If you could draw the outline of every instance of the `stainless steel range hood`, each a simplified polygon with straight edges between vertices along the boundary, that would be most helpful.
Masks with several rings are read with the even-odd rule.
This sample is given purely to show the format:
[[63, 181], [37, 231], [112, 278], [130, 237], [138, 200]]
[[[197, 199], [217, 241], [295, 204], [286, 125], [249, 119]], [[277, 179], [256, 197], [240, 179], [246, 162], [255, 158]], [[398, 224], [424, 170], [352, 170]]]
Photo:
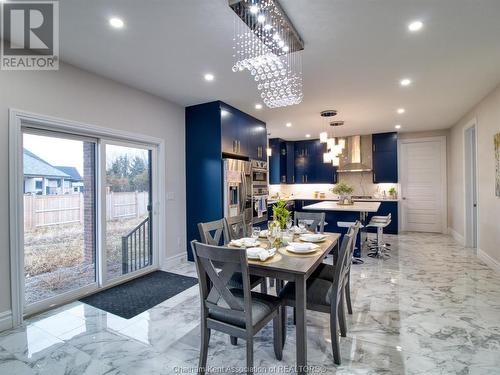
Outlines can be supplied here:
[[357, 136], [351, 136], [346, 138], [346, 146], [339, 158], [339, 167], [338, 172], [371, 172], [373, 168], [372, 149], [372, 135], [359, 135]]

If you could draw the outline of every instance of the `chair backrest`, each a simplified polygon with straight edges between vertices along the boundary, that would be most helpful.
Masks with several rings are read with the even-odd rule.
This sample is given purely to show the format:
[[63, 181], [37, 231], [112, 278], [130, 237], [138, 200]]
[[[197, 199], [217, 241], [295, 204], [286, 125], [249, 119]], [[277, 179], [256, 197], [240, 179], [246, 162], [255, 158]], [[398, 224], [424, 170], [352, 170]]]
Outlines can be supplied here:
[[[334, 301], [339, 301], [342, 290], [343, 290], [347, 263], [352, 261], [351, 260], [347, 261], [352, 245], [354, 239], [353, 235], [355, 230], [354, 227], [350, 227], [347, 233], [343, 237], [338, 256], [337, 261], [335, 265], [334, 277], [332, 287], [331, 295], [332, 309], [337, 307], [333, 305]], [[338, 298], [334, 299], [335, 294]]]
[[309, 231], [316, 232], [319, 225], [319, 233], [324, 233], [325, 216], [326, 216], [324, 212], [295, 212], [294, 219], [294, 225], [298, 225], [298, 220], [305, 220], [309, 223], [306, 222], [306, 227]]
[[226, 230], [224, 219], [212, 221], [211, 222], [201, 223], [198, 224], [198, 228], [201, 240], [201, 242], [205, 244], [217, 246], [226, 245], [229, 241], [229, 237]]
[[350, 249], [349, 247], [348, 252], [346, 255], [346, 276], [350, 271], [350, 269], [352, 264], [352, 260], [354, 252], [356, 245], [357, 237], [360, 229], [361, 223], [358, 219], [350, 228], [351, 230], [352, 228], [352, 239]]
[[227, 217], [223, 220], [225, 220], [226, 233], [228, 233], [229, 241], [237, 239], [248, 236], [247, 227], [244, 216], [243, 214], [232, 217]]
[[[246, 318], [244, 319], [251, 322], [251, 293], [247, 258], [245, 249], [234, 249], [225, 247], [203, 244], [195, 240], [191, 244], [199, 280], [201, 303], [204, 309], [206, 318], [208, 309], [221, 312], [236, 319]], [[243, 295], [243, 304], [233, 293], [228, 284], [234, 274], [240, 272], [242, 273]], [[224, 303], [219, 304], [221, 298]]]

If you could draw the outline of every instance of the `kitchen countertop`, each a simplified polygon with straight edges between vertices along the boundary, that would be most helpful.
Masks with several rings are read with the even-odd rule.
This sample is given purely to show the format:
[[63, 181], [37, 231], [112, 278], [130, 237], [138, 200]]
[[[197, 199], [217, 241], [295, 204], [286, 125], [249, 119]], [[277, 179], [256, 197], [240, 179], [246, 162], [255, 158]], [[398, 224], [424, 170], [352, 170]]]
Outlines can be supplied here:
[[[289, 196], [291, 197], [278, 199], [276, 198], [269, 198], [268, 200], [268, 204], [273, 204], [280, 200], [290, 201], [291, 200], [304, 200], [327, 201], [338, 201], [338, 198], [327, 197], [325, 198], [319, 198], [300, 196]], [[376, 198], [372, 198], [370, 199], [353, 199], [354, 202], [397, 202], [401, 199], [392, 199]]]
[[310, 205], [304, 206], [303, 209], [307, 210], [330, 211], [343, 211], [364, 212], [368, 212], [373, 213], [378, 211], [380, 207], [381, 203], [374, 201], [359, 201], [355, 202], [351, 205], [339, 205], [334, 201], [324, 201]]

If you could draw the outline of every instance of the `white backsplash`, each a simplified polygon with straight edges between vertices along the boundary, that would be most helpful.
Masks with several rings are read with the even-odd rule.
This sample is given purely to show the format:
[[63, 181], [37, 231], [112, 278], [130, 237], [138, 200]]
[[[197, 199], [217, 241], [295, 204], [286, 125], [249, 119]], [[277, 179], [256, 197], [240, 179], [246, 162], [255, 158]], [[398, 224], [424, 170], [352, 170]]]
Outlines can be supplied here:
[[[399, 188], [398, 184], [384, 183], [386, 184], [374, 184], [373, 181], [371, 172], [357, 172], [353, 173], [338, 173], [339, 182], [345, 182], [354, 188], [353, 195], [366, 195], [381, 198], [384, 191], [387, 192], [387, 190], [394, 186], [399, 193]], [[269, 185], [270, 196], [279, 193], [282, 195], [289, 196], [293, 194], [295, 197], [313, 198], [315, 192], [322, 192], [326, 193], [326, 198], [337, 198], [330, 190], [334, 185], [332, 184], [282, 184], [280, 185]]]

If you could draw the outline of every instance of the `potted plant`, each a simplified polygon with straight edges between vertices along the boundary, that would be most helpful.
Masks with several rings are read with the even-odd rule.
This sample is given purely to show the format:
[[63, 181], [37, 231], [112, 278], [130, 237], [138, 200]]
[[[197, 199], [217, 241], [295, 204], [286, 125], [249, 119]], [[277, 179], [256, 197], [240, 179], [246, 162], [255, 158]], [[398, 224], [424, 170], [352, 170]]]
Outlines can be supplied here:
[[392, 199], [396, 199], [397, 197], [397, 192], [395, 187], [391, 187], [388, 191], [389, 194]]
[[286, 208], [287, 202], [283, 200], [280, 200], [274, 204], [273, 207], [273, 214], [274, 220], [278, 222], [281, 229], [285, 229], [286, 227], [286, 223], [291, 214], [291, 212]]
[[338, 204], [341, 205], [348, 205], [352, 204], [352, 202], [351, 195], [354, 190], [354, 188], [344, 182], [340, 182], [334, 186], [331, 190], [331, 192], [339, 196], [339, 200]]

